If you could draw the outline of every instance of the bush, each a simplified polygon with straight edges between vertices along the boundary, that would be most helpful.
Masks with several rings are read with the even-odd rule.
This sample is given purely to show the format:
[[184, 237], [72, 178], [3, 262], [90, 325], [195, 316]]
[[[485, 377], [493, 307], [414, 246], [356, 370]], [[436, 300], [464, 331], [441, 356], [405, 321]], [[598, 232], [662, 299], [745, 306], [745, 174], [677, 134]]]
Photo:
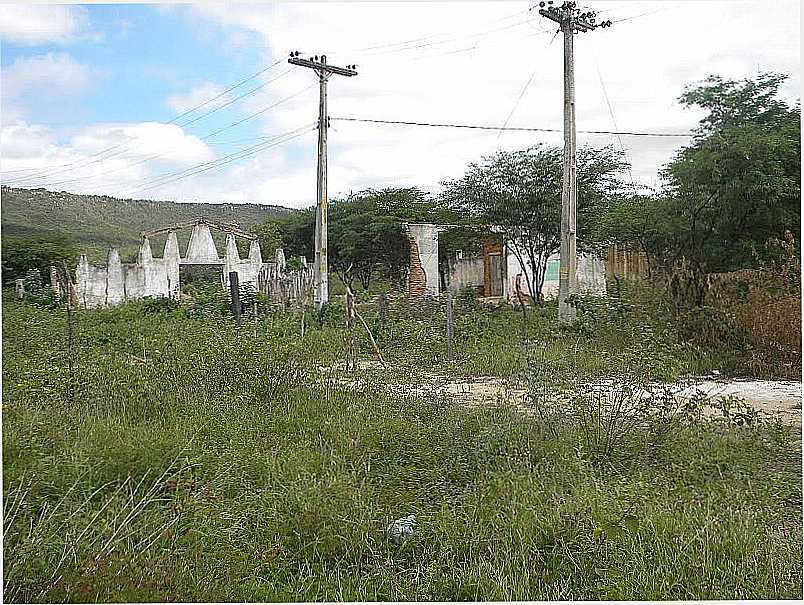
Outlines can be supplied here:
[[213, 317], [222, 317], [230, 314], [228, 296], [219, 284], [199, 284], [187, 289], [186, 296], [182, 301], [180, 305], [186, 317], [190, 318]]
[[160, 297], [162, 296], [154, 298], [150, 297], [143, 299], [142, 307], [145, 314], [150, 314], [171, 313], [179, 308], [179, 301], [166, 297]]
[[77, 258], [78, 254], [74, 243], [60, 236], [43, 237], [4, 235], [2, 239], [2, 278], [4, 284], [13, 284], [15, 279], [24, 278], [28, 270], [35, 269], [39, 271], [40, 275], [49, 275], [51, 265], [59, 265], [63, 263], [72, 264]]
[[711, 306], [699, 306], [682, 312], [676, 318], [675, 327], [681, 339], [695, 346], [707, 348], [716, 348], [725, 347], [738, 350], [744, 350], [746, 339], [745, 332], [736, 321], [734, 317], [724, 309]]

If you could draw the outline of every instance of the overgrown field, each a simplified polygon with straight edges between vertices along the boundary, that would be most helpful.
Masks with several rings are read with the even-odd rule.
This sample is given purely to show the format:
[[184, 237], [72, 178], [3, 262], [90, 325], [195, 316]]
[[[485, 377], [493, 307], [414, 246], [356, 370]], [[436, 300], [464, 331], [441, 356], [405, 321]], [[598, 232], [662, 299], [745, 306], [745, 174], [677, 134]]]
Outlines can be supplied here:
[[[375, 332], [389, 368], [353, 372], [366, 380], [349, 390], [327, 380], [344, 357], [347, 337], [341, 307], [333, 305], [320, 327], [308, 311], [303, 341], [298, 315], [268, 309], [237, 330], [216, 299], [181, 304], [136, 303], [113, 310], [76, 312], [75, 373], [69, 378], [65, 311], [15, 301], [5, 292], [3, 307], [4, 600], [9, 601], [204, 601], [648, 599], [802, 598], [802, 515], [800, 431], [775, 422], [739, 424], [648, 412], [626, 433], [592, 431], [568, 411], [527, 418], [506, 407], [465, 408], [441, 396], [387, 388], [421, 374], [530, 376], [534, 389], [552, 388], [558, 377], [634, 376], [664, 380], [729, 365], [729, 352], [700, 351], [680, 345], [663, 327], [618, 304], [587, 302], [581, 320], [569, 329], [558, 328], [552, 306], [530, 313], [525, 335], [518, 309], [481, 309], [471, 299], [458, 302], [453, 361], [445, 360], [443, 307], [410, 305], [392, 300], [387, 323], [380, 322], [374, 305], [363, 303], [358, 309]], [[390, 521], [415, 513], [417, 533], [399, 547], [384, 536]], [[369, 360], [372, 348], [358, 327], [360, 356]]]

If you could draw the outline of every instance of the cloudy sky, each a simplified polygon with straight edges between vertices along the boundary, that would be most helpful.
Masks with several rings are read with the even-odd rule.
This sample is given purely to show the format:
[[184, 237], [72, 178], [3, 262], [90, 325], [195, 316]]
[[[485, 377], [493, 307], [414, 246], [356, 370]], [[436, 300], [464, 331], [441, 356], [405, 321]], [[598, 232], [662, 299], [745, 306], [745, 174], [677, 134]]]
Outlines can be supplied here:
[[[311, 204], [315, 195], [317, 80], [312, 71], [286, 64], [290, 50], [309, 56], [325, 53], [330, 64], [357, 64], [358, 77], [332, 77], [329, 87], [329, 196], [369, 187], [416, 185], [436, 193], [443, 180], [461, 176], [466, 165], [498, 150], [562, 143], [562, 42], [555, 25], [530, 8], [538, 2], [317, 2], [62, 5], [0, 4], [1, 167], [3, 184], [127, 197], [197, 201], [263, 202], [299, 207]], [[768, 70], [791, 75], [782, 92], [792, 103], [800, 97], [800, 9], [798, 1], [758, 2], [702, 1], [662, 2], [589, 0], [588, 6], [614, 26], [576, 36], [577, 128], [583, 130], [684, 133], [694, 128], [701, 114], [676, 103], [684, 87], [713, 74], [740, 80]], [[658, 187], [657, 170], [686, 142], [686, 138], [579, 134], [579, 144], [623, 146], [631, 163], [634, 182]], [[546, 128], [557, 133], [483, 131], [338, 121], [335, 117]]]

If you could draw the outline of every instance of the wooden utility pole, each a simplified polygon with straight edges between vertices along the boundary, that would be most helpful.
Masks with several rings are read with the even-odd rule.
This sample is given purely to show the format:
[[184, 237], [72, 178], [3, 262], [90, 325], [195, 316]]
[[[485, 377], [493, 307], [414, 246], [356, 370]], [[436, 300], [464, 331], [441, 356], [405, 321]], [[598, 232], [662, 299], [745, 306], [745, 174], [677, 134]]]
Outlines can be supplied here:
[[564, 36], [564, 143], [561, 226], [558, 312], [560, 321], [572, 321], [576, 314], [575, 308], [567, 302], [568, 297], [577, 292], [577, 263], [576, 240], [577, 206], [576, 148], [575, 92], [574, 77], [574, 54], [573, 37], [575, 33], [592, 31], [598, 27], [610, 27], [611, 21], [595, 24], [595, 13], [592, 11], [581, 13], [574, 2], [565, 2], [559, 7], [552, 6], [553, 1], [539, 3], [541, 15], [559, 24]]
[[327, 164], [327, 130], [329, 125], [327, 111], [327, 81], [332, 74], [351, 76], [357, 75], [354, 65], [348, 65], [344, 68], [327, 64], [326, 55], [316, 56], [306, 59], [299, 59], [299, 51], [294, 51], [287, 62], [291, 64], [313, 69], [319, 77], [320, 86], [318, 138], [317, 187], [315, 236], [314, 283], [314, 299], [316, 311], [320, 311], [321, 307], [328, 301], [328, 233]]

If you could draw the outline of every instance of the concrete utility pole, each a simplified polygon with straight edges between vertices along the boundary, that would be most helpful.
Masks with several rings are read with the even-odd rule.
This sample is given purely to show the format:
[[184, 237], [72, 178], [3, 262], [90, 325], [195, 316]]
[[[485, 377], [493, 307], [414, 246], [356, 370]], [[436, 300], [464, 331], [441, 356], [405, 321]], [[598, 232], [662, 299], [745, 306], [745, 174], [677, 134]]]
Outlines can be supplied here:
[[327, 81], [332, 74], [351, 76], [357, 75], [354, 65], [348, 65], [344, 68], [327, 64], [326, 55], [316, 56], [305, 59], [299, 59], [299, 51], [291, 52], [288, 62], [292, 64], [313, 69], [319, 77], [320, 89], [318, 133], [317, 192], [316, 210], [314, 276], [314, 295], [315, 307], [318, 312], [328, 300], [328, 253], [327, 249], [328, 233], [327, 225], [328, 215], [327, 180], [327, 130], [329, 125], [327, 111]]
[[564, 36], [564, 142], [560, 256], [559, 287], [559, 321], [572, 321], [576, 316], [575, 308], [567, 302], [568, 296], [577, 292], [576, 218], [577, 200], [576, 157], [576, 134], [573, 37], [575, 33], [592, 31], [598, 27], [610, 27], [611, 21], [595, 24], [595, 13], [591, 11], [582, 13], [576, 6], [576, 2], [565, 2], [559, 7], [553, 7], [553, 1], [539, 3], [541, 15], [559, 24]]

